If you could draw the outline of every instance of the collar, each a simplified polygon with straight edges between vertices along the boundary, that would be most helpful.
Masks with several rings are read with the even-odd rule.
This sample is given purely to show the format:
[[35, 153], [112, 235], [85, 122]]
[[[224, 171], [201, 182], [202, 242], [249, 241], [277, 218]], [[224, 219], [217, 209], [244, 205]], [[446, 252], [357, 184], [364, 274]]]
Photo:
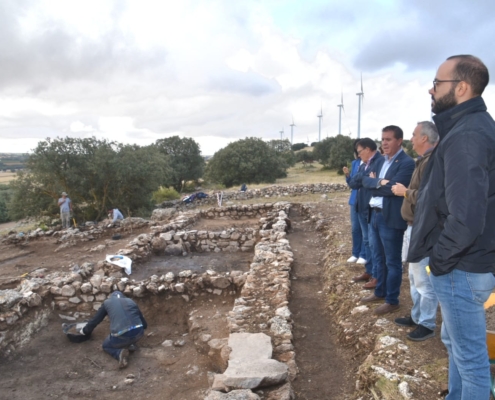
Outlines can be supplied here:
[[471, 99], [459, 104], [452, 108], [439, 114], [434, 116], [433, 119], [437, 127], [439, 135], [441, 140], [446, 136], [455, 125], [463, 116], [477, 112], [486, 112], [487, 108], [483, 99], [480, 95]]
[[423, 155], [419, 156], [418, 154], [417, 160], [419, 160], [423, 158], [428, 156], [428, 155], [432, 153], [435, 147], [436, 146], [433, 146], [431, 147], [424, 152]]
[[389, 159], [390, 158], [386, 155], [384, 155], [385, 158], [387, 162], [391, 163], [392, 162], [398, 157], [401, 152], [403, 152], [403, 150], [401, 147], [398, 152], [393, 156]]

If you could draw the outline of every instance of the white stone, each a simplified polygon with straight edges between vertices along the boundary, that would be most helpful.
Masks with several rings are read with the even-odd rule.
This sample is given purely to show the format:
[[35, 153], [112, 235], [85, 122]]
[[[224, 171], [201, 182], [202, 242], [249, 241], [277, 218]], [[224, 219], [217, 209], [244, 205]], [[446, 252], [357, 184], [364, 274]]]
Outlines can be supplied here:
[[241, 390], [234, 390], [228, 393], [224, 393], [214, 390], [212, 390], [204, 400], [260, 400], [260, 397], [258, 395], [247, 389], [243, 389]]
[[287, 381], [288, 375], [288, 365], [272, 359], [265, 359], [249, 362], [244, 360], [236, 363], [229, 360], [229, 365], [223, 375], [223, 384], [230, 388], [245, 389], [252, 389], [260, 387], [276, 385]]
[[404, 381], [398, 385], [399, 393], [402, 395], [404, 399], [409, 399], [412, 397], [412, 393], [410, 392], [408, 383]]
[[272, 355], [272, 349], [271, 338], [267, 335], [263, 333], [231, 333], [228, 340], [228, 345], [232, 350], [229, 359], [233, 361], [267, 359], [271, 359]]
[[370, 309], [365, 305], [355, 307], [352, 311], [351, 309], [351, 314], [363, 313], [368, 311]]
[[164, 278], [165, 282], [166, 282], [170, 283], [174, 281], [175, 277], [174, 273], [170, 272], [168, 272], [168, 273], [164, 275], [166, 276]]
[[164, 340], [166, 341], [162, 342], [162, 346], [167, 347], [172, 347], [173, 345], [173, 341], [171, 340]]

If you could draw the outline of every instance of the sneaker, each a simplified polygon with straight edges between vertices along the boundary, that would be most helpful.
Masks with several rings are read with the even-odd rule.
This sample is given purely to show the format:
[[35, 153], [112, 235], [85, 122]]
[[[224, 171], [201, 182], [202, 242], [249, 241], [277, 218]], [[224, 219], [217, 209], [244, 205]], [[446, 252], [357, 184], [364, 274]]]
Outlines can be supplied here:
[[127, 349], [122, 349], [119, 356], [119, 368], [121, 369], [126, 368], [128, 364], [129, 350]]
[[356, 264], [365, 265], [367, 262], [368, 261], [363, 258], [359, 257], [356, 262]]
[[347, 261], [347, 263], [355, 263], [358, 259], [357, 257], [353, 256], [351, 256]]
[[408, 340], [417, 341], [422, 341], [426, 340], [435, 336], [435, 332], [434, 331], [427, 328], [422, 325], [418, 325], [416, 329], [411, 332], [406, 336]]
[[404, 317], [396, 318], [394, 321], [396, 325], [407, 327], [414, 327], [418, 325], [413, 321], [413, 320], [411, 316], [406, 316]]
[[134, 344], [130, 344], [128, 350], [131, 352], [135, 352], [137, 350], [137, 346]]

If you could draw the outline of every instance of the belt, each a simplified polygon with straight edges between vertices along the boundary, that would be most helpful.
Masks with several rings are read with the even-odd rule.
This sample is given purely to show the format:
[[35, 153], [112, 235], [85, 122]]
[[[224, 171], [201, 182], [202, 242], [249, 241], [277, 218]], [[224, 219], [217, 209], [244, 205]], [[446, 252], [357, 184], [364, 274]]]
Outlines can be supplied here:
[[115, 333], [111, 333], [111, 336], [117, 337], [134, 329], [141, 328], [144, 326], [141, 323], [140, 325], [132, 326], [128, 328], [122, 330], [114, 334]]
[[371, 210], [377, 212], [377, 213], [381, 213], [382, 212], [382, 208], [376, 207], [371, 207]]

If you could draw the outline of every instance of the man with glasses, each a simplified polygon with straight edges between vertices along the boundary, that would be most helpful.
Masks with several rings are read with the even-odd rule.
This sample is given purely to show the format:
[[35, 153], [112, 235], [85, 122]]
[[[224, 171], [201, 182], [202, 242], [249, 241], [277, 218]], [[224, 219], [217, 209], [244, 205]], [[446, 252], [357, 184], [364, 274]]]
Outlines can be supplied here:
[[483, 305], [495, 287], [495, 186], [495, 122], [489, 114], [481, 96], [489, 80], [488, 70], [481, 60], [471, 55], [459, 55], [448, 58], [439, 68], [430, 93], [432, 100], [432, 109], [440, 140], [430, 159], [419, 189], [408, 257], [409, 262], [418, 262], [429, 255], [430, 280], [440, 303], [443, 321], [441, 336], [449, 354], [449, 393], [446, 399], [488, 399], [490, 395], [490, 380], [489, 363], [486, 344], [486, 323]]
[[352, 189], [357, 190], [356, 200], [354, 206], [356, 210], [361, 228], [366, 257], [365, 270], [362, 274], [354, 277], [353, 282], [366, 282], [362, 288], [373, 290], [377, 283], [374, 273], [374, 268], [371, 251], [369, 244], [368, 222], [369, 218], [369, 203], [371, 196], [371, 191], [363, 187], [362, 182], [363, 178], [368, 176], [373, 169], [376, 163], [381, 163], [383, 157], [377, 150], [377, 145], [371, 138], [363, 138], [356, 143], [356, 154], [361, 158], [362, 163], [357, 173], [349, 180], [348, 184]]

